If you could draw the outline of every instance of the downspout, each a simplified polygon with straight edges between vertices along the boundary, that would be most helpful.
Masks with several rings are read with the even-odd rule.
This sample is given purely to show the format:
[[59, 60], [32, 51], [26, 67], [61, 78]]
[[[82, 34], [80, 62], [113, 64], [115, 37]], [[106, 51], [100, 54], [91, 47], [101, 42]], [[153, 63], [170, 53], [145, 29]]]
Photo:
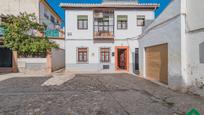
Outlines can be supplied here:
[[187, 87], [189, 83], [188, 82], [188, 76], [187, 71], [188, 73], [187, 67], [188, 69], [187, 65], [188, 67], [187, 60], [187, 45], [186, 30], [186, 18], [187, 12], [186, 7], [187, 9], [186, 0], [181, 0], [181, 75], [182, 79], [183, 83], [182, 81], [182, 87], [181, 85], [182, 89], [181, 90], [185, 92], [187, 91]]

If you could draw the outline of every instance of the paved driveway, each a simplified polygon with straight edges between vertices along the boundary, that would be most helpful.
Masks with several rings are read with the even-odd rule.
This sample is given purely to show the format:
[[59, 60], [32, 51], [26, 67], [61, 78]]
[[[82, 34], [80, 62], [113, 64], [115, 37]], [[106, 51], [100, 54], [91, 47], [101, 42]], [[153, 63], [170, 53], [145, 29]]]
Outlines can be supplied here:
[[50, 77], [14, 78], [8, 79], [0, 82], [0, 115], [182, 115], [187, 111], [192, 108], [197, 108], [204, 115], [204, 100], [198, 97], [184, 94], [173, 91], [155, 84], [149, 81], [127, 74], [105, 74], [93, 75], [84, 74], [82, 75], [77, 75], [72, 79], [59, 86], [42, 86], [43, 83], [47, 81]]

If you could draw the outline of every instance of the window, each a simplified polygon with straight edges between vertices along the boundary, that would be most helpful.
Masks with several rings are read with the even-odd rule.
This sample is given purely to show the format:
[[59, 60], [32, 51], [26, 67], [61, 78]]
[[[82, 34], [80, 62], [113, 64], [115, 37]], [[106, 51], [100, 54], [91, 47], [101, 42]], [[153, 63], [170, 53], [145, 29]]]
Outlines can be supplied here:
[[102, 63], [105, 62], [110, 62], [110, 49], [108, 48], [101, 48], [100, 51], [100, 60]]
[[55, 23], [55, 19], [52, 15], [50, 19], [52, 23]]
[[79, 29], [83, 30], [88, 29], [88, 16], [84, 15], [81, 15], [77, 17], [77, 23], [78, 29]]
[[120, 29], [127, 29], [127, 23], [128, 17], [124, 15], [121, 15], [117, 16], [117, 28]]
[[78, 62], [87, 62], [88, 60], [88, 48], [78, 48], [78, 52], [77, 50], [78, 54]]
[[145, 16], [140, 15], [138, 16], [137, 17], [137, 26], [145, 26]]
[[47, 9], [44, 9], [44, 17], [48, 19], [49, 21], [49, 17]]

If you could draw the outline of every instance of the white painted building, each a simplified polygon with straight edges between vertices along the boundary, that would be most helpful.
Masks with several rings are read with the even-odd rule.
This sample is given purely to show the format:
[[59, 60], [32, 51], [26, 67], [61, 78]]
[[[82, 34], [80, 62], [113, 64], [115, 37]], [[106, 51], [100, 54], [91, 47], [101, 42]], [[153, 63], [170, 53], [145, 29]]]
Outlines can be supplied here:
[[139, 40], [140, 47], [139, 48], [139, 62], [140, 74], [145, 78], [166, 83], [171, 88], [177, 90], [189, 91], [193, 92], [197, 94], [204, 95], [204, 89], [203, 91], [204, 83], [204, 22], [203, 24], [204, 17], [203, 12], [204, 8], [203, 6], [204, 0], [198, 0], [196, 1], [192, 0], [173, 0], [170, 4], [156, 20], [145, 30], [143, 34]]
[[142, 32], [144, 26], [148, 24], [156, 18], [154, 12], [158, 5], [156, 4], [140, 4], [133, 0], [128, 1], [122, 0], [119, 1], [115, 0], [107, 0], [100, 4], [85, 4], [65, 3], [61, 3], [61, 7], [65, 9], [65, 32], [66, 66], [66, 70], [71, 71], [80, 71], [103, 72], [116, 72], [120, 71], [133, 73], [137, 70], [138, 62], [137, 58], [138, 54], [138, 37]]

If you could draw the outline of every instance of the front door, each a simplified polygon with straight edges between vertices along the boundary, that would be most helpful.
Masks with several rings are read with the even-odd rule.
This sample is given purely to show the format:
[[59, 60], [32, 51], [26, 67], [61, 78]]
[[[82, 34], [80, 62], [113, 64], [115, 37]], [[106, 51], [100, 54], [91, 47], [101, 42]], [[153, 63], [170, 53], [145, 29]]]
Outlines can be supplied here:
[[118, 68], [122, 70], [122, 69], [125, 70], [127, 69], [126, 59], [127, 57], [126, 52], [128, 51], [125, 49], [118, 49]]
[[128, 69], [128, 64], [129, 66], [128, 62], [129, 64], [128, 60], [128, 56], [129, 58], [128, 53], [128, 47], [121, 47], [123, 46], [119, 47], [120, 46], [116, 47], [116, 57], [115, 55], [116, 59], [115, 58], [116, 62], [116, 70], [126, 70], [127, 72]]

